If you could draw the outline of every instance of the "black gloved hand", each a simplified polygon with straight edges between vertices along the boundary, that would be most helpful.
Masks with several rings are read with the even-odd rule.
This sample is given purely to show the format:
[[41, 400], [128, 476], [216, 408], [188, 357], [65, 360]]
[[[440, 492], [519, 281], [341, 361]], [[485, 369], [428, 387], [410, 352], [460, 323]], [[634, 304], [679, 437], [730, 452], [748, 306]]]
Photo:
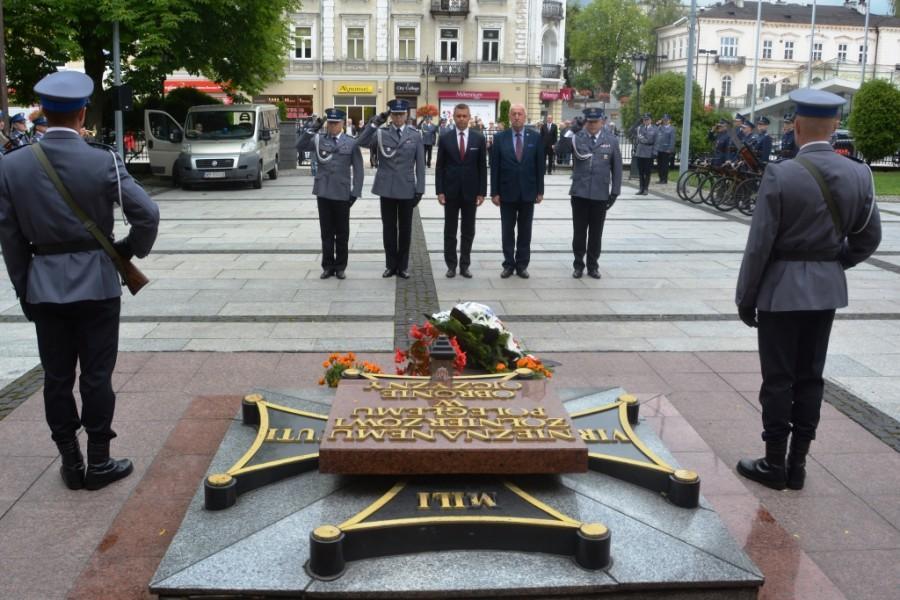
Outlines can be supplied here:
[[577, 133], [582, 129], [584, 125], [584, 118], [579, 116], [574, 119], [571, 126], [570, 125], [570, 130], [573, 134]]
[[351, 194], [349, 202], [349, 206], [352, 207], [355, 202], [356, 202], [357, 198], [356, 196], [352, 195]]
[[325, 121], [320, 117], [313, 122], [313, 126], [312, 130], [317, 133], [322, 127]]
[[738, 306], [738, 314], [742, 322], [749, 327], [754, 328], [758, 327], [757, 312], [756, 307], [750, 307]]
[[113, 242], [113, 247], [116, 251], [122, 258], [126, 260], [130, 260], [133, 258], [134, 254], [129, 242], [128, 237]]
[[614, 205], [617, 199], [618, 195], [616, 194], [610, 194], [609, 197], [606, 208], [609, 209]]
[[389, 115], [390, 115], [390, 111], [385, 111], [375, 116], [373, 121], [377, 126], [381, 126], [386, 122]]
[[418, 193], [417, 192], [414, 196], [413, 207], [416, 207], [419, 203], [423, 195], [424, 194]]
[[26, 319], [30, 322], [34, 321], [32, 310], [30, 305], [22, 298], [20, 298], [20, 303], [21, 309]]

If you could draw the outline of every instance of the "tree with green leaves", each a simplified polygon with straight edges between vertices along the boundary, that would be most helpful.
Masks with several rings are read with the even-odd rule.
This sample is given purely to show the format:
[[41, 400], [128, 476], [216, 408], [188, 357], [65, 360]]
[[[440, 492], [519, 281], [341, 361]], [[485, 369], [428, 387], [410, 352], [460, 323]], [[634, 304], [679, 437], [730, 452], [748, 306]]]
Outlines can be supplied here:
[[592, 0], [585, 7], [567, 12], [566, 54], [571, 74], [579, 77], [578, 81], [584, 87], [611, 91], [620, 66], [629, 65], [632, 53], [649, 50], [649, 20], [635, 0]]
[[285, 23], [285, 14], [299, 9], [301, 0], [229, 0], [156, 0], [150, 1], [110, 0], [5, 0], [4, 8], [7, 31], [7, 48], [30, 49], [25, 51], [7, 53], [9, 86], [15, 89], [15, 100], [23, 105], [34, 102], [33, 85], [42, 77], [68, 61], [83, 60], [85, 71], [96, 84], [87, 120], [91, 124], [102, 123], [106, 100], [103, 87], [104, 74], [112, 71], [113, 22], [119, 21], [123, 77], [139, 94], [162, 95], [162, 82], [168, 74], [181, 69], [197, 75], [202, 74], [231, 91], [239, 89], [251, 95], [260, 92], [265, 85], [281, 78], [291, 38]]
[[716, 92], [714, 87], [710, 89], [708, 105], [712, 107], [716, 107]]
[[897, 152], [900, 147], [900, 121], [897, 117], [900, 113], [900, 90], [884, 80], [869, 80], [862, 85], [854, 98], [848, 125], [854, 139], [854, 144], [856, 148], [868, 162], [874, 161]]

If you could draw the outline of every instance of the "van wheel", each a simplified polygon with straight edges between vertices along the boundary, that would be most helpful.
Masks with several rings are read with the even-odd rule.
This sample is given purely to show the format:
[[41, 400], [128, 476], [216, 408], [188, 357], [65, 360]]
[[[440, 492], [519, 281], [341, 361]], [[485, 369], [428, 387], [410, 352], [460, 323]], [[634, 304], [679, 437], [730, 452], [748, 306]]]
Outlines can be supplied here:
[[252, 184], [253, 189], [261, 189], [262, 187], [263, 169], [263, 165], [261, 161], [258, 166], [257, 175]]
[[276, 180], [278, 177], [278, 157], [276, 154], [275, 162], [272, 169], [267, 173], [270, 180]]

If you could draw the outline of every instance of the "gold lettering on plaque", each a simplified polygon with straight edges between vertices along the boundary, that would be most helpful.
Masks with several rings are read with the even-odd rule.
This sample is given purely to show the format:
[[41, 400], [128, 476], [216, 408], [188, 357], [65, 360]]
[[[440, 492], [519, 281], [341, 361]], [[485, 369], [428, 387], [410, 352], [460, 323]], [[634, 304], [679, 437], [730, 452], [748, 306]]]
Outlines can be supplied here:
[[456, 510], [472, 508], [497, 508], [496, 492], [472, 492], [451, 491], [447, 492], [417, 492], [417, 510], [430, 510], [434, 508], [441, 510]]

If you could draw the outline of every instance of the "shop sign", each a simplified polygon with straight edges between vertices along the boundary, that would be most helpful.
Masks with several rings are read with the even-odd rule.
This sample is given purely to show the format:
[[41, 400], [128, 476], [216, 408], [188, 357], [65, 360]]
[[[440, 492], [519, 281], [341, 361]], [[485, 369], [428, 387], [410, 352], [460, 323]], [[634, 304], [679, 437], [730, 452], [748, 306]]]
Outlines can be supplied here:
[[371, 84], [339, 84], [336, 90], [336, 94], [340, 95], [355, 94], [375, 94], [375, 86]]
[[567, 102], [572, 100], [574, 89], [568, 87], [566, 88], [561, 88], [559, 91], [559, 99]]
[[408, 95], [417, 96], [421, 94], [421, 82], [394, 82], [394, 95], [397, 96], [410, 96]]
[[540, 91], [540, 101], [554, 101], [560, 99], [560, 91]]
[[441, 99], [477, 100], [500, 100], [500, 92], [484, 91], [458, 91], [460, 90], [450, 91], [445, 90], [438, 92], [438, 98]]
[[253, 97], [253, 102], [263, 104], [273, 104], [277, 105], [283, 103], [286, 108], [286, 119], [293, 120], [307, 117], [311, 115], [313, 111], [313, 95], [307, 95], [267, 94], [262, 95], [257, 95]]
[[164, 88], [164, 95], [179, 88], [189, 87], [208, 94], [224, 94], [225, 90], [218, 84], [212, 81], [205, 79], [166, 79], [163, 84]]

